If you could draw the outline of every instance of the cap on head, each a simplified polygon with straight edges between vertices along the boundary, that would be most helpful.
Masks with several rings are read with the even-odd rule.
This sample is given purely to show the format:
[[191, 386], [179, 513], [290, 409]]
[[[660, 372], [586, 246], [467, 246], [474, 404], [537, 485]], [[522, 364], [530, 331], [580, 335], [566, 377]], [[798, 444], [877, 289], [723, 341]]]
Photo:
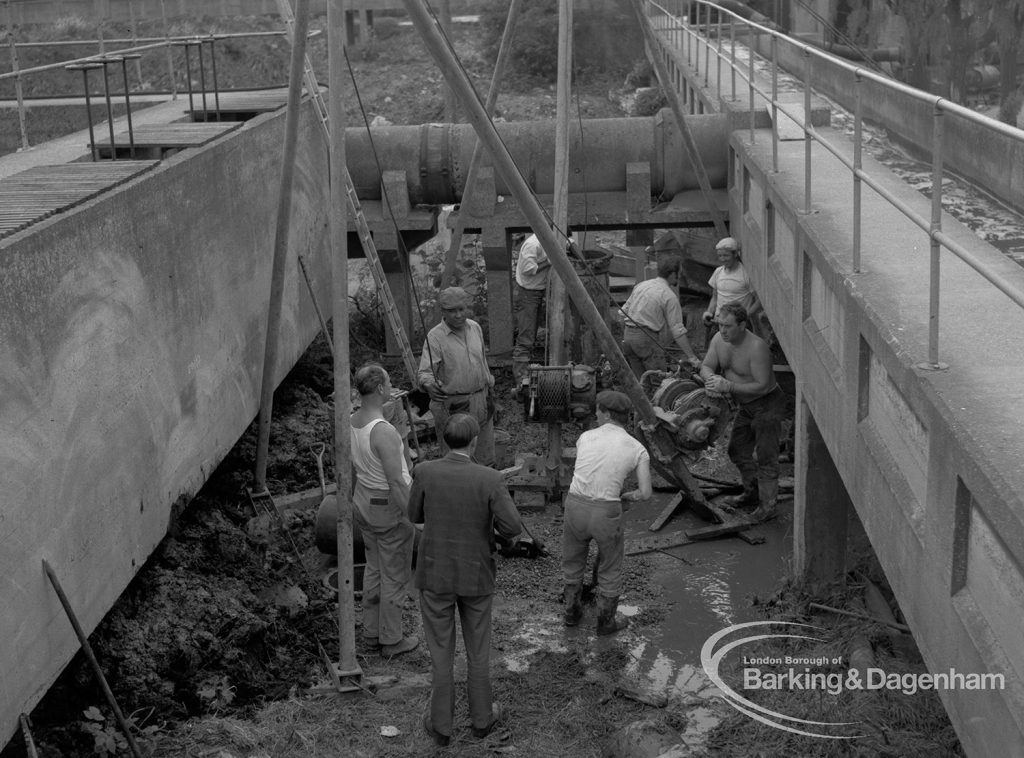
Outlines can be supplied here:
[[633, 406], [627, 395], [621, 392], [613, 390], [604, 390], [596, 395], [596, 403], [598, 407], [619, 413], [629, 413]]
[[440, 294], [438, 300], [439, 304], [442, 309], [448, 309], [469, 306], [471, 299], [468, 293], [463, 288], [454, 286], [444, 289]]
[[739, 251], [740, 246], [737, 240], [731, 237], [727, 237], [720, 240], [715, 247], [716, 250], [724, 250]]

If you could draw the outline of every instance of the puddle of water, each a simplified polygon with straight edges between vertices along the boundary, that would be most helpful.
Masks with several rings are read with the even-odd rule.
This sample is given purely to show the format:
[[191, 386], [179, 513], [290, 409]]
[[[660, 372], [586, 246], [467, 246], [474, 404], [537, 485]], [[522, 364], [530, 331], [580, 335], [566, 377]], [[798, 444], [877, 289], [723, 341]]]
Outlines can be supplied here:
[[516, 636], [516, 651], [503, 654], [504, 663], [510, 672], [525, 673], [530, 667], [530, 658], [539, 651], [562, 653], [569, 651], [565, 644], [561, 618], [548, 614], [526, 622]]

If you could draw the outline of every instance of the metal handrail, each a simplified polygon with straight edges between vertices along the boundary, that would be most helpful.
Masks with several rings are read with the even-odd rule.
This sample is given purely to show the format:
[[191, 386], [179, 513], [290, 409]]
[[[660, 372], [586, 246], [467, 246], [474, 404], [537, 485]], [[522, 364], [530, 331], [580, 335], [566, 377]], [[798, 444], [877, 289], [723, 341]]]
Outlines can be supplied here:
[[[711, 8], [719, 14], [715, 50], [717, 80], [721, 95], [721, 66], [724, 59], [731, 70], [731, 99], [736, 100], [736, 76], [746, 80], [750, 99], [750, 142], [754, 142], [754, 92], [770, 103], [775, 124], [780, 111], [801, 125], [805, 134], [805, 213], [811, 213], [811, 141], [817, 142], [851, 171], [854, 187], [853, 273], [860, 273], [861, 213], [861, 184], [865, 183], [928, 235], [930, 243], [928, 361], [920, 366], [935, 369], [945, 367], [939, 361], [938, 353], [940, 248], [946, 248], [1020, 307], [1024, 309], [1024, 289], [1012, 283], [969, 250], [942, 231], [942, 198], [944, 117], [951, 115], [1024, 144], [1024, 131], [982, 115], [940, 96], [926, 93], [862, 67], [853, 65], [810, 45], [799, 43], [781, 32], [749, 20], [708, 0], [679, 0], [680, 12], [674, 14], [656, 0], [647, 0], [647, 8], [659, 10], [669, 21], [668, 30], [685, 34], [684, 56], [688, 66], [693, 61], [695, 75], [700, 75], [700, 44], [705, 45], [705, 85], [709, 74], [710, 39], [700, 34], [700, 6], [706, 6], [706, 28], [710, 30]], [[931, 213], [927, 219], [862, 169], [862, 86], [866, 80], [931, 106], [933, 110]], [[852, 74], [856, 83], [854, 122], [854, 156], [852, 160], [815, 130], [811, 122], [811, 58], [819, 58]], [[805, 58], [803, 115], [788, 109], [778, 100], [777, 79], [778, 75], [777, 44], [781, 40], [800, 51]], [[754, 80], [754, 32], [770, 36], [772, 84], [770, 94], [757, 86]], [[749, 43], [749, 73], [745, 74], [736, 61], [736, 22], [746, 26]], [[723, 51], [722, 18], [730, 17], [729, 52]], [[772, 129], [773, 170], [778, 171], [778, 133]], [[688, 23], [689, 14], [681, 11], [697, 6], [697, 28]], [[697, 47], [696, 56], [689, 53], [694, 43]]]

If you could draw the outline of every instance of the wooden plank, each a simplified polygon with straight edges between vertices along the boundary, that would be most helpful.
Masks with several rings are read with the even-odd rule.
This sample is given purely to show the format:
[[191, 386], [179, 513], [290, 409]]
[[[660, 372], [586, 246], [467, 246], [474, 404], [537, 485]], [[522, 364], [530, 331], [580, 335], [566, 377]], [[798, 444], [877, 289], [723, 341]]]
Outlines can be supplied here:
[[653, 532], [661, 529], [664, 525], [672, 516], [679, 507], [682, 502], [682, 493], [677, 493], [672, 497], [667, 505], [655, 520], [649, 525], [648, 530]]
[[696, 529], [689, 530], [685, 530], [685, 534], [691, 539], [695, 541], [712, 539], [737, 533], [754, 526], [754, 522], [745, 521], [734, 521]]
[[624, 555], [635, 555], [658, 550], [662, 550], [689, 544], [693, 542], [684, 532], [679, 531], [668, 534], [632, 538], [625, 540]]

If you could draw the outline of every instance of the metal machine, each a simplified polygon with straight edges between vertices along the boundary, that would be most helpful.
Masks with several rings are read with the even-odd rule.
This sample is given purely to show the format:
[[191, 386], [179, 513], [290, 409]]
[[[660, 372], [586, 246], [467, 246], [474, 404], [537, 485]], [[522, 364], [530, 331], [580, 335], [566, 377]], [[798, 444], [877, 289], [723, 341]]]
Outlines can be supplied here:
[[[713, 444], [725, 432], [732, 417], [731, 402], [723, 396], [706, 390], [699, 376], [688, 374], [681, 368], [674, 372], [656, 370], [645, 372], [640, 382], [646, 396], [650, 399], [658, 418], [670, 431], [676, 449], [683, 453], [695, 453]], [[587, 365], [571, 364], [563, 366], [546, 366], [531, 364], [528, 370], [528, 389], [523, 398], [524, 418], [529, 422], [550, 423], [580, 422], [594, 414], [597, 392], [611, 384], [610, 377]]]

